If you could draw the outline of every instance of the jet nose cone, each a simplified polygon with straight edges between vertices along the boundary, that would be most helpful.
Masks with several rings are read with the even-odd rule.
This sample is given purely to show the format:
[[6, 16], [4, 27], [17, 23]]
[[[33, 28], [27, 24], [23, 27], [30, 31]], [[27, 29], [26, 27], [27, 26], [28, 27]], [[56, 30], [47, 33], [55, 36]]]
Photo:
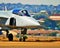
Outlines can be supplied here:
[[41, 25], [37, 22], [36, 22], [32, 24], [35, 24], [33, 25], [39, 26]]
[[41, 25], [37, 22], [32, 22], [32, 25], [35, 26], [39, 26]]
[[29, 19], [30, 25], [36, 26], [40, 26], [39, 22], [33, 18], [30, 17]]

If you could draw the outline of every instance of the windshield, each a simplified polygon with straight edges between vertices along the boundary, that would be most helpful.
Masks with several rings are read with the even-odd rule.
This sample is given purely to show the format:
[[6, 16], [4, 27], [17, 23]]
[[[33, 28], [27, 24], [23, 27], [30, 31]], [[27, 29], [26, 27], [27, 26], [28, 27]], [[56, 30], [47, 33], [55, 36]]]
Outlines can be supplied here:
[[19, 12], [19, 15], [24, 16], [30, 16], [27, 10], [23, 10]]

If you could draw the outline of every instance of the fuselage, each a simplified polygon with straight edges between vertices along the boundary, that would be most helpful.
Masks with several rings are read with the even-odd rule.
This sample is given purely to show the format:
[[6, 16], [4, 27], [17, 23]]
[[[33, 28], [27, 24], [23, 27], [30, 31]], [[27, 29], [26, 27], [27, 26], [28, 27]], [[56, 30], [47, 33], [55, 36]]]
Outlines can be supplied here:
[[[27, 29], [27, 27], [31, 28], [36, 27], [41, 25], [37, 22], [38, 21], [34, 19], [34, 18], [26, 16], [21, 16], [14, 14], [10, 13], [12, 12], [4, 11], [6, 12], [2, 11], [4, 12], [1, 11], [0, 16], [1, 19], [2, 17], [2, 21], [5, 21], [5, 23], [2, 22], [2, 24], [0, 24], [0, 26], [5, 26], [9, 27], [14, 28], [26, 27]], [[16, 25], [10, 25], [10, 21], [11, 18], [14, 18], [16, 23], [14, 24]], [[6, 21], [3, 19], [8, 19]], [[12, 24], [14, 21], [11, 22]]]

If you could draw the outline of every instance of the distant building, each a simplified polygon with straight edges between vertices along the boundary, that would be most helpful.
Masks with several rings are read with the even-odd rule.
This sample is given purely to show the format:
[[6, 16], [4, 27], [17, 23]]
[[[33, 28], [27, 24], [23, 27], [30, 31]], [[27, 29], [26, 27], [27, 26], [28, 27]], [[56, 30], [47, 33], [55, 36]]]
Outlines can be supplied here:
[[60, 20], [60, 16], [50, 16], [49, 18], [52, 20]]

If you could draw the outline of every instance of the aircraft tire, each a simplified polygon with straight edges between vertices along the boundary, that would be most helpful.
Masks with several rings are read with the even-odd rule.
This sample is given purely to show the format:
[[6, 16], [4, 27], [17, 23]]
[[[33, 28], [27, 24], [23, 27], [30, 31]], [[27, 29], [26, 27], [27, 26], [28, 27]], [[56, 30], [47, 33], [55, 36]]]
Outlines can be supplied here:
[[9, 41], [13, 41], [13, 35], [12, 34], [8, 34], [8, 39]]
[[20, 38], [19, 41], [22, 41], [22, 38]]

